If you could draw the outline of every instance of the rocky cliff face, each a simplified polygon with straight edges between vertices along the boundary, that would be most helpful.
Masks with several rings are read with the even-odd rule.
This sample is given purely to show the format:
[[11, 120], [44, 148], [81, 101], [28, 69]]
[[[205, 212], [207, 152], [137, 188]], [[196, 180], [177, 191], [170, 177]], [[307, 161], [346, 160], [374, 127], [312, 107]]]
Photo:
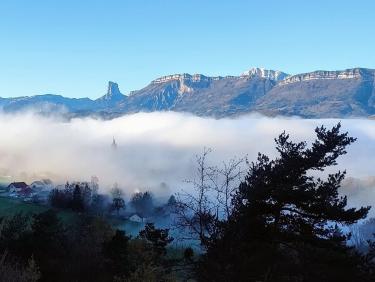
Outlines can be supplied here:
[[355, 68], [342, 71], [320, 71], [292, 76], [281, 81], [274, 87], [263, 97], [257, 101], [256, 107], [252, 110], [274, 115], [293, 115], [312, 118], [332, 118], [355, 117], [363, 117], [375, 114], [375, 95], [374, 80], [375, 70]]
[[117, 83], [110, 81], [108, 83], [107, 93], [103, 96], [97, 99], [96, 101], [102, 102], [113, 103], [118, 102], [124, 99], [125, 99], [126, 96], [121, 93], [120, 91]]
[[261, 69], [255, 70], [254, 68], [253, 71], [239, 76], [211, 77], [205, 76], [201, 74], [176, 74], [159, 78], [153, 81], [146, 87], [138, 91], [132, 92], [128, 99], [117, 105], [116, 111], [130, 113], [141, 111], [155, 111], [168, 110], [188, 112], [203, 116], [208, 115], [213, 115], [219, 117], [241, 113], [247, 111], [248, 107], [254, 103], [258, 97], [262, 96], [274, 86], [276, 82], [273, 78], [279, 78], [285, 74], [281, 72]]
[[208, 77], [201, 74], [196, 74], [192, 75], [185, 73], [183, 74], [177, 74], [165, 76], [156, 79], [151, 82], [151, 84], [156, 84], [165, 83], [173, 81], [188, 82], [196, 83], [203, 82], [209, 82], [213, 80], [217, 80], [223, 78], [221, 77]]
[[283, 72], [275, 70], [269, 70], [262, 68], [253, 68], [241, 74], [241, 76], [253, 77], [257, 77], [264, 78], [276, 81], [280, 81], [285, 79], [290, 76], [289, 75]]
[[168, 110], [188, 112], [203, 116], [210, 116], [221, 117], [237, 115], [252, 112], [258, 112], [268, 115], [293, 115], [316, 118], [323, 117], [343, 117], [366, 116], [375, 114], [374, 70], [359, 68], [336, 71], [318, 71], [290, 76], [284, 72], [259, 68], [253, 68], [239, 76], [209, 77], [198, 74], [193, 75], [185, 74], [179, 74], [162, 77], [153, 81], [150, 85], [136, 92], [125, 102], [118, 104], [117, 111], [123, 113], [131, 113], [139, 111], [153, 111]]
[[178, 74], [161, 77], [152, 81], [149, 85], [126, 96], [121, 93], [117, 84], [113, 82], [108, 83], [107, 93], [95, 101], [87, 98], [77, 99], [71, 99], [56, 95], [44, 95], [15, 98], [0, 98], [0, 106], [4, 111], [13, 112], [28, 109], [36, 109], [41, 112], [52, 112], [60, 110], [74, 116], [85, 115], [100, 115], [106, 117], [113, 117], [129, 113], [159, 111], [172, 111], [187, 112], [202, 116], [213, 116], [218, 118], [239, 115], [252, 112], [258, 112], [268, 115], [295, 115], [303, 117], [316, 118], [329, 117], [333, 118], [356, 117], [366, 117], [375, 114], [375, 70], [360, 68], [349, 69], [341, 71], [318, 71], [290, 76], [284, 72], [259, 68], [254, 68], [237, 76], [225, 76], [211, 77], [200, 74]]
[[353, 69], [349, 69], [342, 71], [316, 71], [309, 73], [300, 74], [288, 77], [287, 77], [279, 82], [279, 85], [284, 85], [292, 83], [307, 81], [314, 80], [330, 80], [353, 79], [373, 79], [374, 75], [373, 71], [366, 69], [357, 68]]

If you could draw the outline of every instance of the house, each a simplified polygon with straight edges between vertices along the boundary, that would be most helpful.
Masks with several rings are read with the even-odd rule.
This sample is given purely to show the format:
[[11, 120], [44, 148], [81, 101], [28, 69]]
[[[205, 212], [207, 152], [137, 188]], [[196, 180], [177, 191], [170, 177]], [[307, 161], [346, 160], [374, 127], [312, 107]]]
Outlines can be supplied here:
[[143, 218], [136, 214], [133, 214], [133, 215], [129, 217], [129, 220], [133, 222], [141, 223], [144, 222], [144, 218]]
[[30, 186], [31, 189], [36, 192], [40, 192], [44, 190], [49, 190], [53, 188], [53, 184], [51, 180], [49, 179], [41, 179], [43, 180], [34, 181]]
[[25, 189], [29, 187], [25, 182], [12, 182], [12, 183], [7, 186], [9, 187], [7, 187], [10, 193], [18, 193]]
[[23, 189], [16, 193], [20, 196], [18, 197], [20, 197], [24, 198], [33, 196], [33, 191], [28, 185], [27, 187]]
[[31, 197], [33, 193], [32, 189], [24, 182], [14, 182], [10, 184], [9, 184], [7, 188], [8, 188], [10, 194], [9, 195], [9, 196], [18, 198], [19, 197], [23, 197], [23, 198], [27, 197]]

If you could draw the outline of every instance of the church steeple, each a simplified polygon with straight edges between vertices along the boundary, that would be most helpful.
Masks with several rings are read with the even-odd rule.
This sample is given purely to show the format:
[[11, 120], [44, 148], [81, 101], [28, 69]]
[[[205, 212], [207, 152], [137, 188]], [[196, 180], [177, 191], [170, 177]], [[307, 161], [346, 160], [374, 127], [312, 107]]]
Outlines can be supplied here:
[[114, 150], [117, 149], [117, 145], [114, 137], [113, 135], [113, 141], [111, 146], [113, 150], [114, 148]]

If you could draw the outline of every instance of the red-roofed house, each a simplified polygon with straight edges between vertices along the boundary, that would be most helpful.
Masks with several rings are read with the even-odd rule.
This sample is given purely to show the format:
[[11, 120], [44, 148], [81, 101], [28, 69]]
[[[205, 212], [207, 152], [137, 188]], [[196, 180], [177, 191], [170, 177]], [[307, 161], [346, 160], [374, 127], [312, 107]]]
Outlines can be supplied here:
[[9, 184], [8, 188], [10, 193], [17, 192], [17, 193], [30, 187], [24, 182], [14, 182], [10, 184]]
[[13, 182], [8, 186], [9, 192], [19, 196], [22, 197], [30, 197], [33, 191], [32, 190], [25, 182]]

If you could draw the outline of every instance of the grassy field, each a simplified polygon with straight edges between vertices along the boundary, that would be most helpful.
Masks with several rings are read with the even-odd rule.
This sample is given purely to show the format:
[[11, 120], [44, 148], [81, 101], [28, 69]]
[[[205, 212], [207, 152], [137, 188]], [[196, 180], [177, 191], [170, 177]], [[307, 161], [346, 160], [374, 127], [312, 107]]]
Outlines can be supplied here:
[[21, 201], [17, 199], [13, 199], [4, 197], [0, 197], [0, 216], [10, 216], [17, 213], [21, 212], [27, 214], [36, 214], [47, 210], [47, 207], [30, 203], [26, 203]]
[[[22, 201], [22, 200], [5, 197], [0, 196], [0, 217], [4, 217], [11, 216], [17, 213], [23, 213], [29, 215], [37, 214], [46, 211], [51, 207], [32, 203], [27, 203]], [[127, 233], [135, 237], [144, 226], [144, 224], [137, 223], [126, 220], [122, 220], [114, 218], [107, 219], [111, 225], [115, 228], [126, 230]], [[66, 223], [70, 223], [80, 215], [72, 211], [66, 210], [57, 210], [58, 214], [62, 221]]]
[[[0, 197], [0, 217], [4, 217], [11, 216], [17, 213], [23, 213], [27, 215], [31, 215], [40, 213], [45, 211], [49, 209], [49, 207], [32, 203], [26, 203], [20, 200], [4, 197]], [[65, 222], [69, 222], [75, 218], [76, 214], [72, 212], [68, 211], [58, 211], [58, 216]]]
[[[6, 217], [11, 216], [17, 213], [21, 213], [32, 216], [31, 215], [40, 213], [46, 211], [51, 207], [32, 203], [27, 203], [20, 200], [2, 196], [0, 196], [0, 217]], [[127, 234], [136, 237], [139, 233], [139, 231], [143, 229], [145, 224], [143, 223], [138, 223], [123, 219], [119, 219], [115, 217], [107, 219], [110, 224], [114, 228], [125, 230]], [[72, 211], [66, 210], [57, 210], [59, 216], [64, 223], [71, 223], [78, 218], [78, 214]]]

